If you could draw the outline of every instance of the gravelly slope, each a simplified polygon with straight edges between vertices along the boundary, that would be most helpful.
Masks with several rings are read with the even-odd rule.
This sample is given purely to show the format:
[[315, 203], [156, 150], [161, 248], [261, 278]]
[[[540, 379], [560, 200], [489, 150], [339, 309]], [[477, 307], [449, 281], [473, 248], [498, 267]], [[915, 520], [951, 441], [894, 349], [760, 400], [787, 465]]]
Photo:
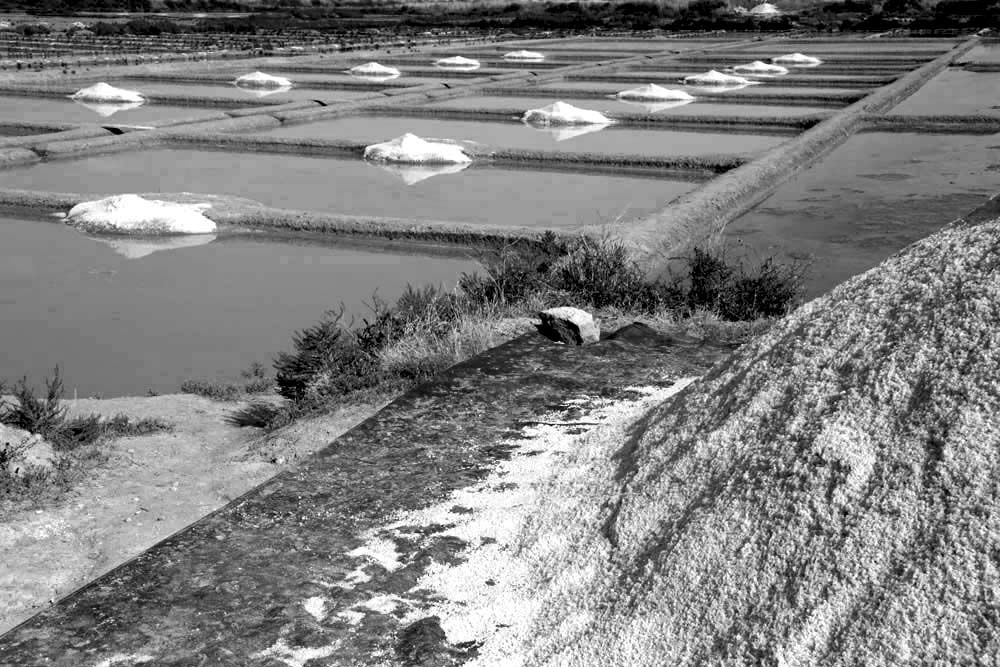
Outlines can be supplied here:
[[[570, 530], [558, 554], [542, 553], [531, 545], [546, 529], [525, 534], [521, 550], [543, 581], [545, 571], [577, 572], [573, 581], [547, 588], [529, 633], [502, 647], [486, 643], [484, 654], [513, 663], [604, 665], [801, 665], [998, 664], [1000, 638], [1000, 220], [949, 227], [807, 305], [646, 416], [617, 457], [618, 473], [613, 483], [596, 471], [593, 500], [606, 507], [603, 526]], [[569, 503], [548, 518], [549, 525], [571, 525], [581, 503]]]

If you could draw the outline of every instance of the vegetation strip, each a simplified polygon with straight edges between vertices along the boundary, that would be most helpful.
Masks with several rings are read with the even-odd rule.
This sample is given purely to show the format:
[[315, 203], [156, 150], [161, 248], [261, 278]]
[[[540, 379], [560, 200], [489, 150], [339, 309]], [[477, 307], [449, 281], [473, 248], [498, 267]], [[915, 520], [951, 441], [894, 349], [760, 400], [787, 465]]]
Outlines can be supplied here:
[[[787, 106], [840, 106], [859, 100], [869, 92], [856, 91], [834, 94], [819, 95], [775, 94], [760, 93], [748, 94], [737, 91], [722, 93], [706, 93], [696, 95], [699, 101], [734, 105], [751, 104]], [[551, 88], [541, 87], [510, 89], [505, 87], [485, 88], [482, 94], [512, 97], [540, 97], [597, 99], [606, 100], [615, 96], [607, 90]]]
[[[651, 130], [669, 130], [681, 127], [689, 128], [708, 125], [711, 129], [725, 129], [744, 128], [752, 130], [784, 129], [790, 131], [811, 127], [822, 120], [821, 115], [807, 114], [802, 116], [746, 117], [735, 116], [667, 115], [615, 112], [606, 112], [606, 116], [615, 120], [621, 126], [639, 126]], [[525, 110], [522, 106], [504, 109], [474, 109], [451, 107], [445, 105], [417, 106], [376, 106], [366, 110], [377, 115], [400, 117], [425, 117], [497, 122], [520, 123]]]
[[944, 115], [938, 116], [878, 115], [865, 116], [865, 129], [877, 130], [881, 132], [906, 132], [929, 133], [962, 134], [981, 134], [988, 135], [1000, 132], [1000, 116], [978, 116], [972, 115], [954, 116]]
[[[622, 174], [623, 169], [648, 176], [651, 171], [669, 174], [692, 172], [705, 175], [724, 172], [744, 164], [748, 159], [743, 155], [676, 156], [659, 158], [641, 155], [519, 150], [469, 147], [465, 150], [469, 155], [495, 165], [518, 166], [527, 164], [557, 168], [561, 166], [578, 172], [582, 167]], [[172, 132], [164, 135], [162, 145], [244, 152], [264, 152], [338, 156], [362, 158], [367, 143], [350, 140], [285, 138], [256, 135], [206, 134], [186, 132]]]

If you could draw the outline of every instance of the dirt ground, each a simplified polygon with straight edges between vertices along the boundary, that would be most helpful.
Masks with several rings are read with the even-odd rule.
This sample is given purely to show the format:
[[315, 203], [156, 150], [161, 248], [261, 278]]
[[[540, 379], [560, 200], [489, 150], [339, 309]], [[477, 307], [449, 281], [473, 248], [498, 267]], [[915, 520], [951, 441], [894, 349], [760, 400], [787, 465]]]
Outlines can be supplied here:
[[28, 508], [8, 516], [0, 528], [0, 635], [43, 608], [261, 483], [331, 441], [378, 410], [381, 404], [346, 407], [321, 417], [301, 421], [266, 437], [259, 429], [230, 427], [223, 418], [239, 404], [218, 402], [192, 395], [168, 395], [156, 397], [70, 400], [71, 414], [127, 415], [134, 419], [158, 417], [174, 424], [174, 431], [110, 442], [110, 458], [64, 497], [41, 508]]

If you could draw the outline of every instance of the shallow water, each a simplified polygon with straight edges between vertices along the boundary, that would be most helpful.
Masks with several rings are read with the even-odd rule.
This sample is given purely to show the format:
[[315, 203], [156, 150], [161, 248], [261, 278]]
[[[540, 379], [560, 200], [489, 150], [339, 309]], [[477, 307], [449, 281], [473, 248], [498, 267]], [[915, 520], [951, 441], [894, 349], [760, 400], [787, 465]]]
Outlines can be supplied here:
[[[593, 98], [574, 98], [566, 96], [558, 99], [577, 107], [613, 113], [644, 113], [651, 112], [657, 115], [724, 116], [755, 117], [782, 116], [792, 117], [834, 111], [834, 107], [820, 107], [798, 106], [731, 104], [695, 101], [684, 105], [667, 109], [646, 108], [637, 104], [628, 103], [611, 97], [597, 99]], [[545, 106], [557, 101], [553, 97], [487, 96], [472, 96], [432, 102], [426, 105], [463, 109], [527, 109]]]
[[966, 55], [962, 57], [963, 61], [973, 62], [994, 63], [1000, 63], [1000, 44], [992, 43], [994, 44], [981, 44], [971, 49]]
[[984, 136], [873, 133], [855, 135], [823, 161], [783, 185], [755, 209], [730, 224], [724, 236], [730, 251], [756, 258], [775, 255], [780, 259], [811, 259], [813, 263], [806, 286], [808, 297], [823, 293], [848, 278], [870, 268], [907, 245], [930, 234], [978, 205], [1000, 188], [1000, 135]]
[[381, 299], [394, 300], [407, 283], [453, 285], [461, 272], [475, 271], [476, 263], [461, 257], [432, 256], [331, 245], [305, 245], [288, 241], [241, 238], [219, 239], [201, 246], [162, 251], [135, 259], [124, 257], [103, 241], [86, 236], [60, 223], [4, 217], [0, 219], [0, 345], [5, 352], [0, 377], [11, 380], [27, 375], [38, 386], [55, 364], [60, 364], [68, 394], [113, 396], [176, 392], [182, 380], [193, 378], [238, 380], [240, 371], [256, 361], [269, 366], [276, 354], [290, 349], [292, 332], [315, 323], [325, 311], [343, 302], [354, 316], [363, 316], [376, 288]]
[[[650, 83], [655, 83], [664, 87], [686, 90], [697, 97], [699, 91], [697, 87], [681, 85], [680, 78], [667, 78], [651, 76], [641, 80], [613, 82], [578, 80], [545, 84], [547, 90], [566, 91], [568, 95], [575, 91], [598, 91], [608, 94]], [[762, 96], [769, 97], [773, 96], [797, 98], [819, 95], [843, 95], [851, 89], [835, 88], [780, 86], [780, 78], [757, 84], [722, 92], [715, 94], [724, 96], [728, 93], [742, 97]], [[708, 71], [694, 69], [688, 73], [692, 75]]]
[[355, 159], [210, 151], [161, 149], [96, 156], [77, 160], [41, 163], [21, 169], [0, 171], [0, 187], [85, 193], [98, 195], [133, 192], [189, 192], [234, 195], [253, 199], [275, 207], [357, 215], [539, 227], [570, 227], [602, 223], [623, 215], [629, 217], [649, 214], [699, 185], [693, 181], [653, 178], [617, 177], [604, 174], [477, 167], [427, 178], [409, 186], [407, 182], [428, 175], [420, 168], [391, 168]]
[[915, 93], [895, 107], [890, 113], [909, 115], [1000, 115], [1000, 72], [979, 72], [969, 71], [959, 68], [948, 68], [931, 79]]
[[107, 116], [70, 99], [57, 97], [37, 97], [10, 96], [0, 98], [0, 121], [18, 121], [27, 120], [40, 123], [85, 123], [108, 124], [139, 124], [192, 117], [210, 112], [203, 108], [148, 102], [136, 108], [122, 110]]
[[230, 99], [239, 102], [258, 102], [263, 105], [305, 100], [321, 99], [326, 101], [335, 100], [351, 100], [374, 95], [376, 91], [333, 90], [326, 88], [314, 88], [295, 86], [286, 91], [271, 92], [266, 90], [244, 88], [229, 84], [172, 83], [152, 80], [129, 80], [128, 85], [144, 95], [161, 96], [173, 96]]
[[393, 138], [409, 132], [425, 138], [433, 138], [471, 141], [498, 148], [654, 156], [705, 155], [724, 153], [755, 154], [784, 142], [789, 137], [771, 135], [641, 129], [612, 125], [602, 130], [560, 140], [558, 130], [536, 129], [519, 122], [450, 120], [424, 117], [374, 116], [352, 116], [326, 121], [283, 127], [265, 131], [267, 135], [289, 137], [342, 139], [373, 143]]

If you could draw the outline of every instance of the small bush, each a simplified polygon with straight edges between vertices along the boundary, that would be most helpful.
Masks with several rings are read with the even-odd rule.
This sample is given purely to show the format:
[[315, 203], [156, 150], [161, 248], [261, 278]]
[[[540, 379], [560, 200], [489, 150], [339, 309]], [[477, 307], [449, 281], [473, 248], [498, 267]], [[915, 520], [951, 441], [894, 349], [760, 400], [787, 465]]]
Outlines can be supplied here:
[[[276, 378], [279, 394], [294, 402], [316, 401], [328, 396], [344, 394], [370, 386], [377, 381], [378, 367], [373, 357], [365, 352], [359, 344], [355, 333], [341, 323], [345, 311], [342, 306], [339, 310], [328, 311], [320, 322], [297, 333], [293, 337], [294, 353], [282, 353], [275, 362]], [[370, 339], [376, 338], [379, 334], [373, 330], [368, 335]]]
[[239, 387], [233, 383], [217, 382], [213, 381], [192, 379], [182, 382], [179, 390], [183, 393], [194, 394], [215, 400], [224, 401], [233, 401], [238, 400], [241, 394]]
[[134, 421], [126, 415], [119, 413], [101, 423], [102, 435], [109, 437], [138, 437], [160, 432], [168, 432], [173, 430], [173, 424], [164, 420], [156, 418], [144, 418]]
[[56, 365], [52, 378], [45, 381], [45, 398], [37, 399], [26, 377], [22, 378], [14, 388], [15, 405], [5, 406], [0, 418], [2, 423], [40, 435], [47, 439], [62, 427], [68, 409], [61, 402], [64, 391], [60, 370]]
[[255, 427], [271, 431], [289, 424], [297, 415], [295, 410], [285, 406], [280, 406], [262, 402], [253, 402], [247, 406], [228, 415], [224, 420], [229, 424], [239, 427]]
[[266, 368], [262, 363], [256, 362], [240, 373], [242, 382], [224, 382], [209, 380], [190, 379], [183, 382], [180, 387], [180, 392], [198, 395], [215, 400], [224, 401], [236, 401], [247, 395], [267, 393], [274, 389], [274, 380], [268, 376]]

